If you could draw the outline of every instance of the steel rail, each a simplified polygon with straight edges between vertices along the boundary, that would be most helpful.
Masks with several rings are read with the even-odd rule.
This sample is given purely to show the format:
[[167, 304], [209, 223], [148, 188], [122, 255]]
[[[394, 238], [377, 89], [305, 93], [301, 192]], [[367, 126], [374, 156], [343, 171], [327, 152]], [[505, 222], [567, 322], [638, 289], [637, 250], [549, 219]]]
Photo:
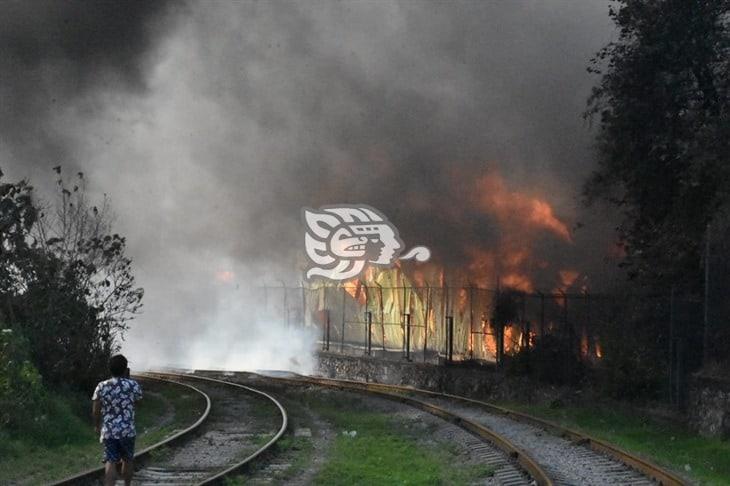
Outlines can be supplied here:
[[442, 418], [491, 443], [509, 457], [516, 461], [522, 468], [539, 486], [554, 486], [553, 482], [544, 470], [530, 455], [503, 436], [480, 424], [438, 406], [400, 394], [383, 391], [369, 383], [322, 379], [297, 375], [297, 378], [274, 377], [255, 373], [250, 373], [261, 379], [291, 385], [312, 385], [328, 387], [343, 390], [363, 392], [401, 402]]
[[[369, 387], [387, 392], [414, 393], [429, 396], [448, 399], [477, 406], [495, 414], [503, 415], [515, 421], [535, 426], [555, 435], [565, 438], [608, 456], [638, 471], [663, 486], [685, 486], [690, 483], [675, 474], [643, 458], [639, 457], [612, 444], [547, 420], [535, 417], [528, 414], [467, 397], [404, 386], [374, 383], [368, 383]], [[327, 381], [335, 383], [348, 383], [359, 384], [363, 382], [349, 380], [342, 380], [327, 378], [318, 378], [318, 380]], [[310, 377], [303, 377], [303, 379], [310, 379]]]
[[160, 376], [173, 377], [179, 379], [189, 379], [200, 380], [222, 384], [243, 389], [263, 397], [272, 402], [277, 408], [281, 416], [282, 423], [278, 431], [268, 442], [244, 459], [232, 465], [210, 477], [198, 483], [198, 486], [220, 484], [224, 482], [224, 479], [234, 473], [239, 472], [250, 466], [253, 461], [273, 447], [286, 431], [288, 424], [288, 416], [286, 410], [279, 401], [272, 396], [262, 391], [240, 384], [218, 379], [191, 374], [182, 374], [163, 372], [155, 372], [144, 375], [147, 376]]
[[[136, 375], [142, 378], [156, 380], [162, 382], [170, 383], [188, 388], [201, 395], [205, 398], [206, 403], [206, 407], [203, 413], [194, 424], [172, 435], [137, 452], [134, 457], [135, 460], [143, 459], [153, 451], [163, 446], [168, 445], [181, 439], [195, 432], [206, 420], [211, 410], [211, 401], [208, 395], [194, 386], [145, 374], [143, 375]], [[56, 482], [50, 483], [53, 486], [63, 486], [89, 482], [104, 474], [105, 469], [103, 465], [99, 467], [89, 469], [65, 478]]]

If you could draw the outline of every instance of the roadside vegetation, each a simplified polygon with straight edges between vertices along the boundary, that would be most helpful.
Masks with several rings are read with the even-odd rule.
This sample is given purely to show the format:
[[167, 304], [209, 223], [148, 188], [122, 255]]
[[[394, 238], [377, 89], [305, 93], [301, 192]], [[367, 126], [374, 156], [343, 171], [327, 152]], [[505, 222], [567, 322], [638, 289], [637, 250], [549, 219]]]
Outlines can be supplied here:
[[492, 475], [494, 471], [487, 466], [475, 464], [466, 464], [453, 444], [442, 443], [433, 440], [433, 428], [418, 422], [410, 422], [391, 413], [375, 410], [362, 400], [341, 398], [334, 403], [326, 398], [313, 399], [308, 402], [322, 417], [331, 422], [339, 433], [333, 444], [329, 459], [315, 479], [315, 484], [330, 485], [373, 484], [403, 484], [416, 485], [449, 484], [454, 485], [467, 484]]
[[[43, 414], [37, 416], [28, 422], [22, 431], [15, 432], [1, 431], [0, 439], [0, 484], [18, 483], [23, 484], [45, 484], [84, 470], [101, 466], [101, 448], [90, 419], [90, 399], [79, 393], [46, 392], [43, 396]], [[182, 392], [177, 385], [143, 381], [145, 396], [138, 407], [137, 416], [137, 428], [138, 434], [136, 449], [140, 450], [194, 423], [204, 410], [205, 402], [200, 396], [191, 392]]]
[[[109, 201], [105, 196], [97, 206], [88, 201], [83, 172], [70, 179], [63, 178], [60, 167], [55, 167], [57, 195], [54, 201], [42, 201], [28, 181], [7, 182], [0, 169], [0, 482], [27, 480], [37, 482], [99, 463], [99, 446], [89, 422], [89, 399], [96, 383], [106, 377], [109, 357], [119, 349], [119, 338], [142, 305], [143, 290], [135, 286], [131, 259], [125, 256], [125, 238], [112, 232], [112, 216]], [[157, 398], [150, 396], [149, 411], [141, 413], [140, 420], [153, 420]]]
[[663, 421], [638, 413], [614, 407], [529, 405], [513, 403], [503, 403], [505, 407], [520, 411], [546, 419], [611, 443], [630, 452], [635, 453], [663, 466], [670, 468], [702, 485], [726, 485], [730, 483], [730, 442], [715, 439], [703, 438], [679, 425]]

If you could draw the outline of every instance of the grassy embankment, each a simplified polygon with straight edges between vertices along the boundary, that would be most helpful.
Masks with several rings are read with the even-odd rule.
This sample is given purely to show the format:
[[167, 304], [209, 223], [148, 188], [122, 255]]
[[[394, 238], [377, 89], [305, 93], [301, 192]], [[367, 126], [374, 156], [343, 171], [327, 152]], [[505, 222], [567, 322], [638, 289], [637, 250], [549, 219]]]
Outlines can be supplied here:
[[627, 451], [644, 457], [660, 465], [676, 471], [703, 485], [730, 485], [730, 442], [700, 437], [680, 425], [663, 422], [635, 412], [626, 411], [619, 408], [570, 406], [554, 408], [547, 405], [527, 405], [511, 403], [503, 403], [505, 407], [520, 411], [549, 420], [611, 443]]
[[362, 409], [345, 409], [323, 406], [322, 411], [325, 418], [331, 421], [338, 430], [345, 429], [358, 432], [354, 438], [341, 434], [337, 436], [329, 459], [316, 478], [315, 483], [323, 485], [377, 484], [420, 485], [447, 484], [456, 485], [469, 484], [479, 478], [493, 474], [493, 470], [484, 465], [472, 465], [464, 466], [458, 458], [458, 450], [448, 444], [428, 443], [425, 439], [431, 435], [431, 429], [415, 429], [383, 412], [375, 412]]
[[[313, 485], [436, 485], [440, 484], [467, 485], [492, 475], [494, 471], [488, 466], [468, 462], [453, 443], [435, 440], [433, 426], [389, 412], [374, 410], [359, 398], [339, 393], [325, 395], [319, 394], [304, 395], [296, 400], [296, 406], [286, 405], [290, 412], [291, 430], [301, 427], [313, 427], [311, 422], [298, 408], [315, 414], [328, 423], [336, 434], [313, 478]], [[315, 451], [311, 437], [295, 437], [290, 434], [278, 441], [277, 450], [291, 461], [291, 466], [275, 476], [275, 484], [286, 484], [288, 479], [298, 477], [311, 466], [314, 455], [324, 453]], [[246, 483], [245, 476], [231, 479], [226, 483], [230, 486]], [[343, 431], [355, 432], [354, 436], [344, 435]], [[318, 434], [316, 429], [311, 433]]]
[[[42, 484], [59, 479], [80, 471], [101, 465], [101, 446], [92, 426], [90, 416], [90, 400], [82, 396], [66, 394], [51, 394], [51, 413], [46, 417], [39, 418], [36, 425], [12, 436], [0, 431], [0, 484], [16, 483], [29, 484]], [[160, 440], [177, 429], [182, 429], [193, 423], [204, 410], [205, 402], [199, 395], [186, 391], [182, 392], [179, 386], [153, 382], [143, 382], [145, 396], [139, 404], [137, 412], [137, 425], [138, 437], [136, 447], [139, 450]], [[158, 425], [164, 416], [172, 420], [164, 426]]]

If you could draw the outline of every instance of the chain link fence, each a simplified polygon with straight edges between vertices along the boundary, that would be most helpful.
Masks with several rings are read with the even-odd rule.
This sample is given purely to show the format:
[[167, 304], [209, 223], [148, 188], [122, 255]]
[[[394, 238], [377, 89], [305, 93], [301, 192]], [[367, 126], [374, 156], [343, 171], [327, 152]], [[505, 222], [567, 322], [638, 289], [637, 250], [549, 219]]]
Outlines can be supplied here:
[[[529, 293], [473, 287], [387, 287], [359, 285], [305, 287], [261, 287], [259, 298], [269, 317], [293, 326], [317, 328], [322, 350], [352, 355], [369, 355], [386, 359], [403, 359], [439, 364], [454, 362], [491, 363], [498, 366], [520, 363], [548, 378], [574, 376], [577, 370], [603, 370], [599, 378], [617, 387], [616, 393], [644, 392], [646, 387], [654, 389], [663, 398], [675, 404], [682, 404], [688, 374], [698, 369], [703, 363], [704, 302], [670, 291], [663, 295], [615, 295], [580, 293]], [[713, 356], [728, 355], [729, 346], [718, 337], [728, 328], [716, 324], [712, 329]], [[710, 313], [712, 324], [726, 322], [728, 300], [712, 298], [717, 307]]]

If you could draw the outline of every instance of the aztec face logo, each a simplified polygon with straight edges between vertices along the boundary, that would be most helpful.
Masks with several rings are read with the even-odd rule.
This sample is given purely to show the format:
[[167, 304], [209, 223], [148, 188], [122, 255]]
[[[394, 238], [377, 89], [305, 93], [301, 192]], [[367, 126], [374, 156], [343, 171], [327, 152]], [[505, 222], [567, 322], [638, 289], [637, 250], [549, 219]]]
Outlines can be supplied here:
[[361, 273], [367, 263], [380, 266], [390, 266], [398, 258], [402, 260], [414, 258], [418, 261], [425, 262], [430, 258], [430, 250], [425, 247], [416, 247], [403, 256], [399, 256], [404, 246], [396, 228], [377, 209], [361, 204], [351, 205], [326, 206], [317, 210], [303, 208], [302, 215], [306, 227], [305, 246], [308, 258], [314, 264], [306, 273], [307, 279], [318, 276], [333, 280], [340, 281], [352, 278]]

